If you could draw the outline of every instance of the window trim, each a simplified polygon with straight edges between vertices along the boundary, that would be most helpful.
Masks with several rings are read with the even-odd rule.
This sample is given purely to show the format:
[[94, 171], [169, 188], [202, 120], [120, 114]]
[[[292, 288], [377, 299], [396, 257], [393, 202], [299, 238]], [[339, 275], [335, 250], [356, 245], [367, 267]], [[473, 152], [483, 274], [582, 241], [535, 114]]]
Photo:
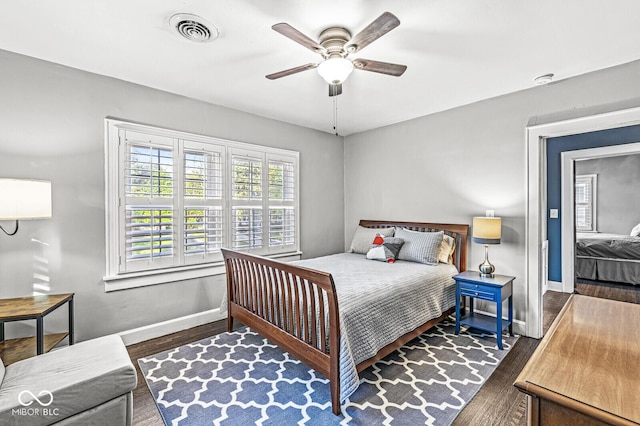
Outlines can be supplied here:
[[586, 174], [582, 175], [576, 175], [574, 182], [574, 194], [576, 191], [575, 187], [579, 180], [588, 181], [589, 191], [591, 196], [589, 203], [579, 203], [582, 204], [588, 204], [591, 217], [591, 226], [588, 228], [582, 228], [578, 227], [577, 218], [576, 220], [578, 202], [576, 196], [574, 195], [574, 222], [576, 232], [597, 232], [597, 174]]
[[[266, 256], [289, 260], [296, 260], [300, 258], [300, 227], [299, 152], [260, 145], [224, 139], [146, 125], [108, 117], [105, 120], [105, 219], [106, 273], [103, 278], [106, 292], [215, 275], [224, 274], [224, 266], [222, 260], [216, 260], [204, 263], [192, 264], [185, 263], [180, 265], [141, 271], [121, 272], [119, 265], [121, 255], [120, 251], [121, 209], [120, 203], [121, 195], [125, 193], [120, 181], [121, 165], [122, 160], [119, 135], [121, 130], [137, 132], [223, 147], [225, 166], [222, 174], [225, 178], [222, 207], [225, 216], [224, 229], [225, 234], [229, 239], [232, 231], [231, 214], [232, 203], [228, 183], [231, 173], [228, 165], [233, 151], [249, 151], [261, 153], [268, 172], [268, 158], [281, 157], [292, 159], [295, 167], [294, 178], [295, 240], [293, 246], [287, 248], [277, 247], [270, 251], [268, 243], [268, 214], [262, 231], [267, 235], [266, 253], [260, 253]], [[268, 186], [262, 189], [267, 193], [263, 196], [264, 204], [268, 206]], [[183, 251], [182, 241], [176, 248]]]

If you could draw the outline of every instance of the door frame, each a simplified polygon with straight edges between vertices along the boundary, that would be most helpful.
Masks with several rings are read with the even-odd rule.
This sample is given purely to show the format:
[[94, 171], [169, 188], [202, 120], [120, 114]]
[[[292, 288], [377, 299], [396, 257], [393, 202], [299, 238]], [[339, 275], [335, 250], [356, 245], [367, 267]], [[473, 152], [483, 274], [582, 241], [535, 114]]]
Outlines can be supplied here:
[[626, 109], [543, 124], [527, 126], [526, 131], [527, 181], [526, 216], [525, 221], [525, 267], [527, 295], [525, 314], [526, 324], [526, 335], [530, 337], [541, 338], [543, 334], [542, 329], [542, 267], [541, 256], [542, 244], [547, 238], [547, 228], [546, 224], [547, 212], [546, 175], [546, 144], [548, 138], [584, 133], [640, 124], [640, 107]]
[[574, 183], [575, 161], [635, 154], [640, 154], [640, 143], [627, 143], [625, 144], [571, 151], [566, 151], [561, 153], [562, 162], [561, 167], [561, 208], [563, 213], [567, 212], [571, 214], [563, 214], [561, 220], [562, 232], [561, 230], [562, 282], [563, 292], [569, 293], [573, 293], [575, 288], [575, 213], [574, 192], [573, 187]]

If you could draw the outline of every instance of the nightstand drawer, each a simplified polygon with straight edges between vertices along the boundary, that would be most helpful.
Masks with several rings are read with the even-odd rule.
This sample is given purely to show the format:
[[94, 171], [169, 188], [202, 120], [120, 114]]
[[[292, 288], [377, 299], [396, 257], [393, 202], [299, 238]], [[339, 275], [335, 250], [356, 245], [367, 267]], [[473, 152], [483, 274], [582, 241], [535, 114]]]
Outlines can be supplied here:
[[479, 284], [472, 283], [461, 281], [459, 284], [461, 296], [468, 296], [482, 299], [491, 301], [495, 301], [499, 300], [497, 295], [498, 293], [496, 290], [488, 286]]
[[468, 296], [480, 299], [491, 301], [496, 301], [495, 293], [491, 292], [488, 292], [480, 290], [465, 288], [461, 288], [460, 293], [461, 296]]

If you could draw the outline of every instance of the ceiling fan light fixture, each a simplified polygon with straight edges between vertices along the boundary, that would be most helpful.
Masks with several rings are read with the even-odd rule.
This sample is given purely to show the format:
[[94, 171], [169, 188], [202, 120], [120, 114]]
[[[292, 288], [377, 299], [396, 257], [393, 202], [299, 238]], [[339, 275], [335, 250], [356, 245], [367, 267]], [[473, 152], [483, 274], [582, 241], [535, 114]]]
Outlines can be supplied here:
[[350, 60], [340, 57], [334, 57], [326, 60], [317, 67], [319, 75], [329, 84], [340, 84], [345, 81], [353, 70], [354, 66]]

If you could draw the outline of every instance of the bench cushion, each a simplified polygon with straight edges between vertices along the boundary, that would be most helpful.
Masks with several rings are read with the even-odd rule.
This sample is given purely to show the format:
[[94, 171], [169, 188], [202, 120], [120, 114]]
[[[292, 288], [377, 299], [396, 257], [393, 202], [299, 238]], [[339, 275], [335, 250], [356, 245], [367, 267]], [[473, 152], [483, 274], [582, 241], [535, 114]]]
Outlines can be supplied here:
[[[126, 347], [118, 335], [111, 335], [83, 342], [28, 359], [17, 362], [6, 367], [4, 379], [0, 387], [0, 424], [21, 424], [26, 420], [32, 425], [53, 423], [78, 413], [92, 408], [133, 390], [137, 383], [136, 371], [130, 360]], [[16, 411], [25, 408], [31, 410]]]

